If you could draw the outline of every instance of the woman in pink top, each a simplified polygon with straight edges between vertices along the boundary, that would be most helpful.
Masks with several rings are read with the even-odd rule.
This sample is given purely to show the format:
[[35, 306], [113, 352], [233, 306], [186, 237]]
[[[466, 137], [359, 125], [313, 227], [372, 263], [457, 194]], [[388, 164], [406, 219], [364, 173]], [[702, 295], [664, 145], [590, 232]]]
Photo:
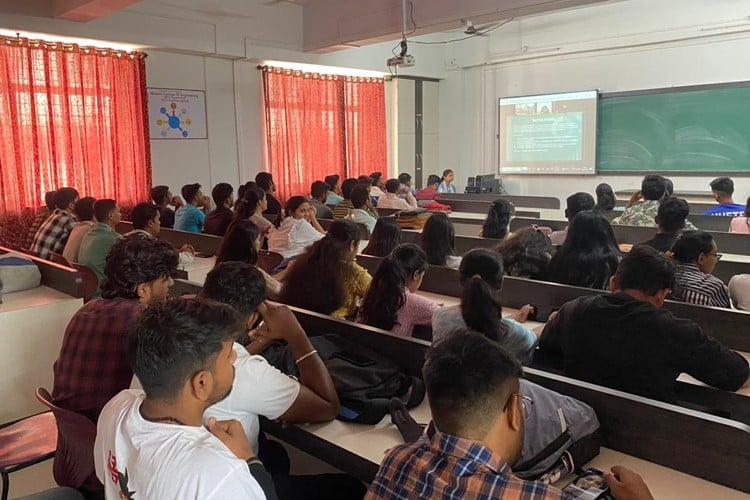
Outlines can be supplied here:
[[421, 248], [413, 244], [402, 244], [395, 248], [391, 254], [382, 261], [376, 272], [369, 289], [360, 306], [357, 321], [372, 326], [391, 331], [400, 335], [411, 336], [416, 325], [431, 325], [432, 314], [439, 308], [437, 304], [415, 293], [420, 287], [424, 274], [428, 267], [427, 256]]
[[730, 232], [735, 233], [739, 233], [750, 234], [750, 197], [748, 197], [745, 208], [744, 217], [737, 217], [733, 218], [730, 224]]

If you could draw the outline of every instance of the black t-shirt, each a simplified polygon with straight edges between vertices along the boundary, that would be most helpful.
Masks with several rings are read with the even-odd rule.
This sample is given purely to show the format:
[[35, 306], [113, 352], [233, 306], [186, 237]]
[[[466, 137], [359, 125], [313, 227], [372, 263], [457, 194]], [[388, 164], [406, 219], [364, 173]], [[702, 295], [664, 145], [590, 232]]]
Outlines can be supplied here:
[[272, 194], [266, 193], [267, 207], [263, 214], [281, 214], [281, 210], [282, 208], [280, 203]]
[[623, 293], [582, 297], [565, 304], [554, 319], [547, 323], [540, 340], [540, 349], [548, 354], [562, 356], [566, 375], [601, 385], [652, 398], [671, 402], [675, 400], [674, 383], [680, 373], [685, 372], [711, 386], [730, 391], [739, 389], [748, 378], [749, 368], [746, 360], [703, 332], [699, 325], [691, 320], [676, 318], [668, 310], [656, 308], [649, 303], [636, 300]]
[[160, 226], [164, 228], [170, 228], [170, 229], [174, 227], [175, 216], [175, 212], [169, 208], [165, 207], [160, 208]]
[[665, 253], [670, 250], [677, 239], [677, 235], [662, 233], [657, 234], [651, 239], [642, 243], [643, 244], [651, 247], [661, 252]]

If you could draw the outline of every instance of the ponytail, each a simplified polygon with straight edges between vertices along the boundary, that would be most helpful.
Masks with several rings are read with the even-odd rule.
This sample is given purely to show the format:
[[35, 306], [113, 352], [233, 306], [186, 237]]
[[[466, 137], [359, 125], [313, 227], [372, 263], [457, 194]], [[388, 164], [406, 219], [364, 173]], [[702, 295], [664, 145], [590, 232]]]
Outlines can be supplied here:
[[359, 312], [359, 322], [386, 330], [391, 330], [397, 323], [398, 312], [406, 303], [405, 285], [414, 273], [420, 271], [424, 272], [428, 267], [427, 258], [422, 249], [413, 244], [404, 244], [399, 246], [387, 257], [382, 260], [376, 271], [368, 291], [363, 300]]
[[475, 275], [464, 284], [461, 299], [461, 312], [466, 325], [471, 329], [484, 335], [491, 340], [498, 342], [502, 341], [508, 333], [507, 327], [501, 322], [502, 316], [501, 305], [495, 297], [495, 290], [484, 280], [479, 275]]

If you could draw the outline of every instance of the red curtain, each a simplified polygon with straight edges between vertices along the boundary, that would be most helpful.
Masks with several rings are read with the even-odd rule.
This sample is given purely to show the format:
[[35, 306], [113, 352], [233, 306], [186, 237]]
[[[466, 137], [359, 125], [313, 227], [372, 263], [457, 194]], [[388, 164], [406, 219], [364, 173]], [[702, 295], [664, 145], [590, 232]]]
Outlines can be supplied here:
[[0, 178], [0, 213], [18, 213], [24, 208], [42, 206], [44, 192], [65, 186], [75, 187], [82, 196], [109, 197], [126, 206], [148, 199], [151, 180], [150, 156], [147, 125], [145, 74], [145, 55], [13, 38], [0, 38]]
[[337, 174], [344, 178], [386, 170], [387, 160], [384, 80], [314, 74], [275, 68], [263, 67], [263, 80], [267, 166], [273, 176], [282, 199], [297, 195], [307, 195], [313, 181], [322, 180], [326, 175]]

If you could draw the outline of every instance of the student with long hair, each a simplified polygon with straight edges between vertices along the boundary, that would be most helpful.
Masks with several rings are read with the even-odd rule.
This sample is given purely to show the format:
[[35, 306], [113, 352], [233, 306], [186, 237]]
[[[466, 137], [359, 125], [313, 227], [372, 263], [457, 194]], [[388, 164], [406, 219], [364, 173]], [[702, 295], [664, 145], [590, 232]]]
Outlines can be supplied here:
[[510, 202], [503, 199], [497, 199], [491, 203], [486, 219], [479, 234], [480, 237], [502, 239], [506, 238], [509, 234], [509, 228], [510, 220], [515, 212], [515, 206]]
[[611, 186], [606, 183], [601, 183], [595, 188], [596, 199], [596, 203], [593, 210], [599, 212], [607, 212], [614, 209], [616, 201], [616, 196]]
[[[227, 261], [237, 261], [249, 264], [257, 267], [258, 256], [262, 241], [262, 234], [258, 226], [251, 220], [234, 220], [228, 228], [220, 247], [216, 255], [214, 268]], [[265, 280], [267, 295], [273, 299], [277, 299], [281, 293], [282, 285], [280, 281], [258, 268]]]
[[550, 239], [541, 231], [534, 227], [526, 227], [517, 231], [510, 237], [501, 242], [495, 250], [501, 255], [503, 261], [506, 275], [539, 280], [545, 279], [549, 263], [552, 257], [552, 247]]
[[473, 249], [465, 254], [459, 270], [459, 276], [462, 287], [461, 304], [437, 309], [432, 318], [433, 343], [436, 343], [467, 327], [495, 341], [523, 362], [530, 360], [538, 340], [537, 334], [522, 325], [532, 310], [532, 306], [528, 305], [523, 306], [513, 319], [502, 317], [502, 306], [499, 299], [504, 273], [503, 261], [498, 253], [488, 249]]
[[354, 259], [357, 253], [360, 235], [357, 225], [349, 220], [343, 219], [332, 222], [328, 234], [308, 248], [306, 252], [298, 258], [288, 272], [284, 288], [280, 300], [290, 305], [340, 318], [352, 318], [356, 315], [357, 303], [366, 294], [372, 278], [367, 271], [356, 263]]
[[411, 336], [416, 325], [430, 325], [433, 314], [439, 306], [430, 300], [415, 293], [421, 285], [424, 274], [428, 268], [427, 257], [421, 248], [413, 244], [402, 244], [380, 263], [368, 291], [361, 304], [357, 321], [372, 326], [391, 331], [400, 335]]
[[263, 212], [267, 209], [268, 202], [266, 192], [257, 187], [248, 187], [245, 191], [244, 197], [236, 209], [235, 214], [235, 220], [247, 219], [252, 220], [258, 227], [264, 236], [274, 230], [273, 223], [263, 216]]
[[402, 231], [400, 226], [394, 217], [383, 217], [378, 219], [373, 230], [367, 245], [361, 253], [378, 257], [386, 257], [401, 243], [402, 237]]
[[744, 215], [740, 217], [736, 217], [731, 220], [730, 225], [729, 232], [735, 233], [739, 233], [750, 234], [750, 197], [748, 197], [744, 211]]
[[456, 193], [456, 187], [452, 184], [454, 179], [454, 173], [452, 169], [447, 169], [443, 171], [442, 178], [437, 190], [438, 193]]
[[270, 233], [268, 237], [268, 250], [281, 254], [286, 260], [304, 253], [306, 248], [324, 237], [326, 233], [315, 217], [315, 210], [308, 200], [302, 196], [293, 196], [287, 200], [285, 207], [286, 216], [277, 230]]
[[447, 267], [453, 269], [458, 269], [461, 262], [461, 257], [455, 255], [455, 230], [452, 222], [446, 214], [438, 212], [431, 215], [426, 222], [422, 231], [422, 247], [426, 253], [428, 258], [428, 264]]
[[604, 216], [588, 209], [577, 214], [570, 223], [565, 242], [551, 259], [547, 277], [548, 281], [569, 285], [604, 290], [608, 289], [610, 277], [615, 273], [620, 259], [620, 255], [617, 243], [610, 224]]

